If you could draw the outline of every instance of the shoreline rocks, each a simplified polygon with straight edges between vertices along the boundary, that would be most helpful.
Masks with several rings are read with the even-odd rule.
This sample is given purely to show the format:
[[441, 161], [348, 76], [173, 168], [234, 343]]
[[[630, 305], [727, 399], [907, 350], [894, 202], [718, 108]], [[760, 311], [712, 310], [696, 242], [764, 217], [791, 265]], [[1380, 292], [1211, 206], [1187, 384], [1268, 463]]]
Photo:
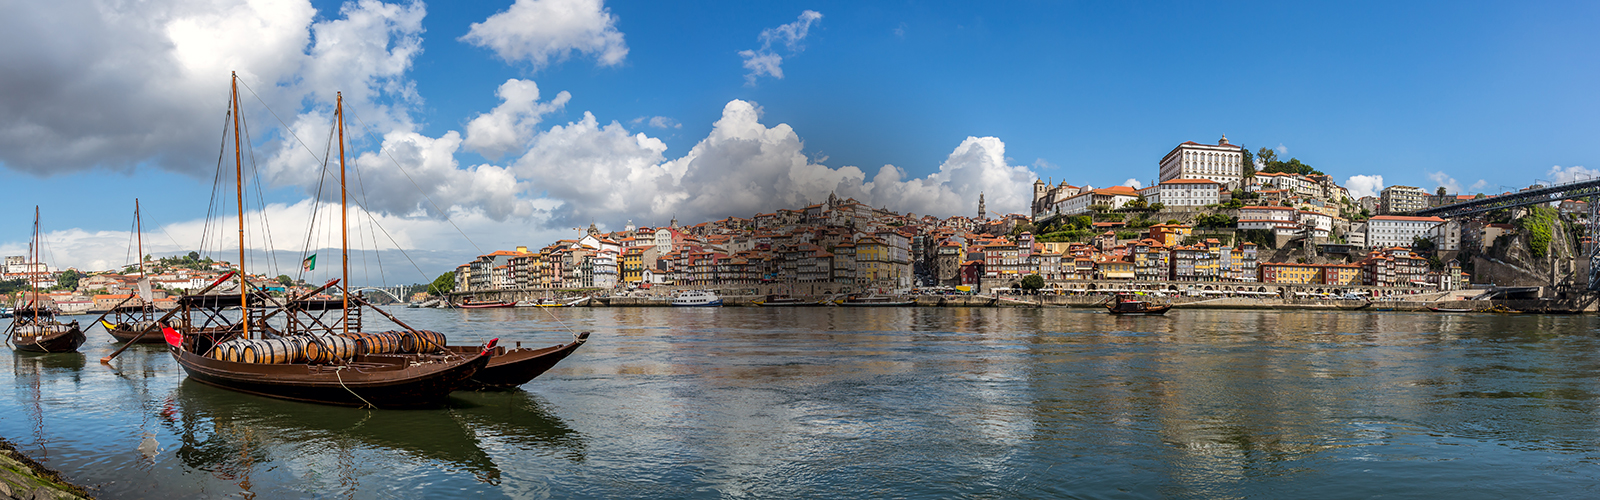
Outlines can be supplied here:
[[19, 451], [9, 442], [0, 437], [0, 500], [48, 500], [85, 499], [94, 498], [82, 488], [67, 482], [56, 472], [31, 459]]

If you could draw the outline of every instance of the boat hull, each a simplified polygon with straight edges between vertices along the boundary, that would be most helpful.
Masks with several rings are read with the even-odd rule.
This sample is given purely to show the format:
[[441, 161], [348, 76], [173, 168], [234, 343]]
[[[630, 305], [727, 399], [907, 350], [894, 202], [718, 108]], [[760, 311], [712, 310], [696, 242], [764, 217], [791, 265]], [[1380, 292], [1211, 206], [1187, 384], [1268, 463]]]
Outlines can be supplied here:
[[916, 301], [879, 302], [853, 302], [847, 300], [837, 304], [846, 307], [904, 307], [916, 305]]
[[504, 308], [515, 307], [516, 303], [514, 302], [494, 302], [492, 303], [464, 303], [459, 305], [458, 307], [468, 309]]
[[[588, 340], [589, 332], [583, 332], [575, 336], [574, 342], [538, 349], [517, 348], [508, 350], [497, 347], [497, 353], [491, 355], [487, 365], [473, 375], [461, 390], [514, 390], [546, 372], [571, 354]], [[451, 351], [463, 353], [478, 352], [479, 347], [467, 346], [450, 346]]]
[[1152, 306], [1137, 310], [1119, 310], [1112, 307], [1108, 307], [1108, 313], [1115, 315], [1128, 315], [1126, 316], [1143, 315], [1152, 316], [1163, 315], [1172, 308], [1170, 306], [1162, 305], [1160, 306]]
[[126, 324], [116, 324], [106, 330], [114, 338], [116, 342], [133, 342], [141, 344], [158, 344], [165, 343], [165, 338], [158, 329], [152, 331], [140, 337], [141, 330], [134, 325]]
[[24, 352], [53, 353], [76, 352], [86, 341], [86, 336], [75, 322], [70, 324], [64, 329], [39, 336], [18, 336], [12, 339], [14, 350]]
[[372, 406], [383, 409], [433, 408], [445, 405], [450, 393], [464, 386], [472, 375], [487, 365], [490, 357], [477, 354], [451, 361], [429, 358], [429, 362], [413, 365], [408, 356], [386, 355], [363, 355], [344, 368], [330, 365], [239, 363], [212, 359], [174, 348], [172, 354], [192, 380], [205, 384], [249, 394], [280, 399], [343, 406]]

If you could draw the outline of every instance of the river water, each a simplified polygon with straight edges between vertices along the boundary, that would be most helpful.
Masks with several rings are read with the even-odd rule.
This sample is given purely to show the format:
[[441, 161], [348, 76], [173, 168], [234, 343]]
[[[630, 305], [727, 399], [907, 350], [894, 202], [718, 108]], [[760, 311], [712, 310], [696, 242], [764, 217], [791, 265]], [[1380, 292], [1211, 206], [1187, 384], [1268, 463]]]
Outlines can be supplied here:
[[104, 498], [713, 498], [949, 498], [1110, 498], [1595, 497], [1600, 491], [1600, 318], [1592, 316], [1178, 310], [1165, 317], [1116, 317], [1082, 309], [830, 308], [393, 310], [406, 322], [448, 333], [453, 343], [479, 343], [493, 337], [534, 347], [566, 342], [568, 328], [595, 332], [589, 343], [550, 372], [512, 393], [458, 393], [450, 408], [424, 411], [373, 411], [268, 400], [189, 382], [160, 346], [136, 346], [107, 368], [97, 361], [116, 347], [102, 330], [93, 330], [82, 354], [0, 354], [0, 436]]

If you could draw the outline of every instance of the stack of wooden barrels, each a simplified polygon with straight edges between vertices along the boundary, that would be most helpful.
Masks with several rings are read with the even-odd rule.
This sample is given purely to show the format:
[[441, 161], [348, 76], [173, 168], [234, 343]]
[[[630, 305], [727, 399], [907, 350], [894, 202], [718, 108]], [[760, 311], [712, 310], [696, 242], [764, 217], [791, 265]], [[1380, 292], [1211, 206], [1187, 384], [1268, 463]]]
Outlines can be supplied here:
[[379, 333], [358, 333], [324, 336], [297, 336], [272, 339], [236, 339], [217, 344], [210, 354], [213, 359], [246, 363], [283, 364], [303, 363], [324, 364], [347, 360], [363, 354], [425, 354], [445, 351], [446, 338], [442, 332], [419, 330], [415, 331], [390, 331]]

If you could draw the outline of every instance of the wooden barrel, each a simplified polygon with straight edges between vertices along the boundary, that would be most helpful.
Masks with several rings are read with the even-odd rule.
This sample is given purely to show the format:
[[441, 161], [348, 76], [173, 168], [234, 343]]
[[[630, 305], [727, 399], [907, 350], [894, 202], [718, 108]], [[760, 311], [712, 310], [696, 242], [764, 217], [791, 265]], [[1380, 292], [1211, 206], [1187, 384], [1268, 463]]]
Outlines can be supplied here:
[[212, 358], [214, 359], [232, 362], [245, 362], [242, 357], [243, 348], [250, 340], [236, 339], [216, 344], [210, 352]]
[[303, 350], [297, 341], [289, 339], [268, 339], [266, 340], [251, 340], [244, 346], [241, 357], [244, 362], [266, 364], [287, 364], [300, 362]]
[[408, 332], [404, 334], [407, 338], [411, 349], [406, 352], [414, 353], [433, 353], [445, 350], [446, 340], [445, 335], [437, 331], [420, 330], [416, 331]]
[[320, 364], [331, 363], [337, 360], [348, 360], [360, 353], [361, 342], [359, 339], [340, 336], [326, 336], [312, 339], [308, 339], [304, 348], [306, 362]]

